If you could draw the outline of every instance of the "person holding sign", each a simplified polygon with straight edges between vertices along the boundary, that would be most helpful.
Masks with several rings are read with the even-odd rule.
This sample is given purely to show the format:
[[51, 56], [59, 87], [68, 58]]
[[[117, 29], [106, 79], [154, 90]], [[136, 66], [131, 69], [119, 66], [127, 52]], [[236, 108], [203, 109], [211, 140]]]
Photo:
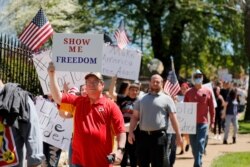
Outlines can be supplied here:
[[190, 142], [194, 159], [194, 167], [201, 167], [202, 165], [202, 156], [204, 152], [207, 133], [208, 131], [208, 112], [210, 115], [210, 128], [214, 129], [215, 115], [215, 110], [213, 102], [212, 93], [209, 89], [203, 86], [202, 87], [203, 79], [203, 75], [200, 70], [196, 70], [194, 74], [193, 75], [193, 81], [194, 87], [188, 90], [185, 95], [184, 98], [184, 102], [196, 102], [197, 104], [196, 133], [197, 134], [191, 134], [189, 135], [190, 139]]
[[182, 144], [182, 139], [180, 134], [179, 125], [177, 120], [175, 104], [171, 97], [163, 92], [163, 79], [160, 75], [156, 74], [151, 77], [150, 86], [150, 92], [146, 94], [141, 98], [135, 102], [134, 107], [133, 114], [130, 121], [129, 133], [128, 140], [131, 145], [135, 142], [135, 136], [134, 131], [139, 121], [139, 125], [140, 131], [137, 138], [136, 137], [137, 142], [136, 142], [138, 153], [138, 159], [137, 159], [139, 167], [148, 167], [151, 163], [151, 167], [165, 167], [170, 165], [168, 156], [170, 152], [169, 146], [170, 144], [170, 139], [167, 133], [168, 121], [170, 117], [173, 128], [176, 133], [177, 144]]
[[[114, 102], [104, 96], [103, 96], [102, 92], [104, 88], [104, 82], [101, 73], [90, 73], [85, 76], [86, 86], [86, 91], [87, 95], [86, 97], [67, 94], [61, 93], [55, 76], [55, 65], [51, 62], [48, 67], [48, 71], [50, 82], [50, 87], [51, 93], [55, 102], [61, 106], [60, 108], [66, 107], [68, 112], [74, 112], [74, 128], [72, 142], [73, 155], [72, 156], [72, 162], [75, 166], [80, 167], [110, 167], [114, 164], [119, 164], [121, 161], [123, 156], [126, 139], [125, 127], [123, 117], [119, 108]], [[117, 149], [112, 152], [113, 140], [115, 134], [117, 137]]]

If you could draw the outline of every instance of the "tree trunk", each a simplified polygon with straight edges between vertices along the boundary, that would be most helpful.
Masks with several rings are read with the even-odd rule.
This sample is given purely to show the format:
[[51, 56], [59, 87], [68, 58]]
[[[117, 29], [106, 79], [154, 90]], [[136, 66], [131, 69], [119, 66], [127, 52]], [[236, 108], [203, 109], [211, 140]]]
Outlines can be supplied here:
[[[250, 0], [247, 0], [246, 2], [245, 13], [245, 17], [244, 19], [245, 23], [245, 28], [244, 26], [245, 30], [244, 29], [245, 33], [245, 49], [246, 55], [248, 59], [248, 63], [249, 65], [248, 66], [250, 67], [250, 62], [249, 64], [250, 57]], [[244, 120], [246, 121], [250, 121], [250, 87], [249, 89], [250, 85], [250, 78], [249, 80], [248, 90], [247, 105], [245, 115], [245, 116]], [[250, 71], [248, 71], [249, 79], [250, 77]]]

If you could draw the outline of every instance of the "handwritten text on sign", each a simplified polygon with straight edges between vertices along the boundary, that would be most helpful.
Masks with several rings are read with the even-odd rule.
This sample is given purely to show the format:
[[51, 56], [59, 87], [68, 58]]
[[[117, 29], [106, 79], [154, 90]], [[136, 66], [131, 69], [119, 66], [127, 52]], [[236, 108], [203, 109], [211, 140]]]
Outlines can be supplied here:
[[[49, 94], [50, 92], [49, 83], [49, 79], [47, 69], [49, 62], [51, 62], [51, 54], [50, 56], [51, 50], [46, 50], [39, 53], [33, 55], [33, 62], [39, 78], [40, 83], [42, 87], [44, 95], [45, 94]], [[68, 72], [56, 71], [56, 78], [58, 83], [61, 90], [63, 90], [63, 86], [64, 82], [69, 83], [69, 87], [71, 88], [71, 87], [75, 86], [79, 88], [80, 86], [81, 85], [85, 83], [84, 76], [87, 74], [83, 72]]]
[[105, 75], [109, 76], [113, 76], [117, 75], [118, 78], [121, 78], [134, 80], [138, 80], [140, 68], [141, 58], [141, 52], [133, 49], [124, 49], [122, 50], [117, 47], [111, 46], [104, 46], [103, 52], [104, 52], [102, 63], [102, 74]]
[[56, 147], [60, 148], [64, 150], [68, 150], [72, 135], [72, 131], [73, 127], [72, 119], [64, 119], [59, 116], [59, 113], [55, 104], [42, 98], [38, 98], [36, 101], [36, 108], [38, 112], [39, 117], [39, 121], [43, 135], [43, 141], [52, 145]]
[[[176, 103], [177, 118], [180, 126], [180, 129], [181, 133], [188, 134], [196, 134], [196, 120], [197, 104], [195, 103], [190, 103], [184, 102], [186, 103]], [[174, 133], [174, 131], [170, 122], [172, 121], [168, 120], [170, 121], [169, 123], [168, 132], [170, 133]]]
[[59, 33], [55, 33], [53, 37], [53, 48], [52, 52], [53, 54], [52, 59], [58, 71], [65, 71], [66, 68], [68, 70], [66, 71], [87, 72], [85, 71], [94, 72], [100, 72], [101, 70], [103, 50], [103, 34], [73, 34]]

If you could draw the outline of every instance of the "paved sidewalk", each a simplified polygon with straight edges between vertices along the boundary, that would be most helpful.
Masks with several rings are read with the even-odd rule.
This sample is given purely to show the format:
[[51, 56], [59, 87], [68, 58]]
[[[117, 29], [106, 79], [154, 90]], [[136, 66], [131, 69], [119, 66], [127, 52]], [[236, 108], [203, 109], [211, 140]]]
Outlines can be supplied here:
[[[238, 152], [250, 152], [250, 134], [242, 135], [238, 135], [236, 144], [230, 144], [232, 143], [232, 139], [230, 137], [228, 141], [230, 143], [227, 145], [223, 145], [222, 143], [222, 139], [221, 141], [213, 139], [213, 134], [210, 134], [206, 151], [208, 153], [207, 154], [203, 156], [203, 167], [210, 167], [214, 159], [221, 155], [225, 154], [223, 153]], [[192, 167], [194, 161], [192, 156], [191, 149], [189, 149], [189, 151], [181, 155], [177, 155], [176, 157], [176, 161], [174, 167]], [[179, 151], [178, 148], [177, 151]]]

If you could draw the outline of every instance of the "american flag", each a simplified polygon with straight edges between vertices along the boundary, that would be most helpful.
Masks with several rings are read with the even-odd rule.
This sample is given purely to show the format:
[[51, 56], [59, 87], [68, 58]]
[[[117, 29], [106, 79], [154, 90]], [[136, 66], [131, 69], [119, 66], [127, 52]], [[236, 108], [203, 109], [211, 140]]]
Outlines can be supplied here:
[[114, 35], [117, 41], [117, 44], [120, 49], [123, 49], [129, 42], [129, 40], [126, 34], [124, 26], [124, 22], [122, 19], [118, 28], [115, 32], [115, 35]]
[[173, 97], [177, 95], [177, 94], [180, 90], [180, 86], [178, 81], [177, 78], [177, 77], [174, 70], [173, 70], [169, 72], [167, 79], [164, 86], [164, 91], [169, 94]]
[[24, 30], [19, 37], [19, 40], [33, 51], [35, 51], [41, 47], [53, 33], [53, 29], [46, 16], [43, 10], [41, 8], [36, 15], [30, 23]]

